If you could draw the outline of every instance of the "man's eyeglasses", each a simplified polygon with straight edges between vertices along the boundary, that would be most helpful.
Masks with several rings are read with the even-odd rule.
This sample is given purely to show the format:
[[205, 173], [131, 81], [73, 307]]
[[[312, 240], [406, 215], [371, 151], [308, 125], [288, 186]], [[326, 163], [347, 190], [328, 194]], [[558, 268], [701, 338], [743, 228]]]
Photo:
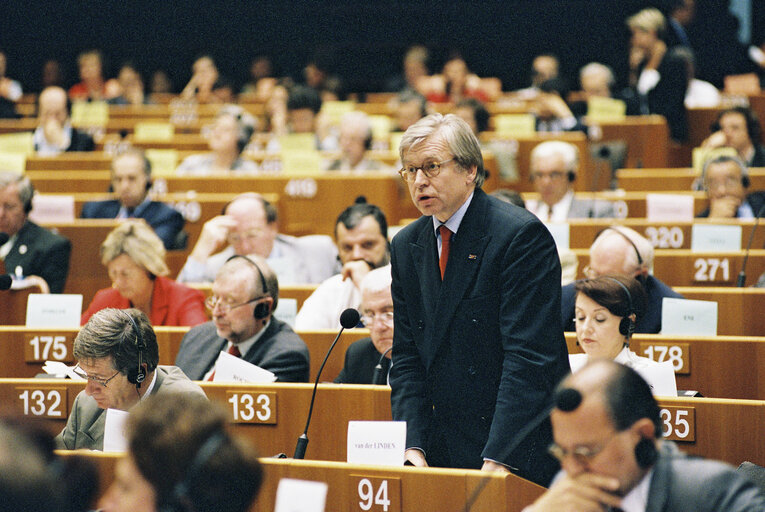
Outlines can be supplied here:
[[548, 453], [562, 463], [566, 457], [571, 457], [580, 465], [586, 466], [598, 455], [605, 450], [608, 445], [623, 431], [619, 431], [609, 438], [603, 445], [598, 447], [578, 446], [570, 450], [564, 448], [555, 443], [548, 445]]
[[544, 178], [549, 178], [554, 181], [559, 180], [565, 177], [567, 173], [560, 171], [554, 171], [549, 173], [545, 173], [533, 172], [530, 177], [534, 180], [540, 180]]
[[366, 327], [371, 327], [374, 323], [375, 319], [379, 318], [385, 325], [392, 325], [394, 318], [394, 314], [391, 310], [386, 312], [370, 314], [366, 314], [361, 317], [361, 320]]
[[73, 369], [73, 373], [86, 380], [88, 380], [100, 385], [106, 388], [109, 382], [117, 376], [121, 372], [117, 371], [114, 375], [106, 379], [103, 379], [91, 376], [90, 376], [82, 369], [78, 363]]
[[258, 229], [255, 229], [241, 234], [233, 232], [229, 233], [227, 237], [227, 241], [230, 245], [234, 245], [239, 243], [242, 241], [253, 241], [257, 239], [262, 235], [263, 231]]
[[212, 296], [208, 297], [205, 301], [205, 305], [209, 311], [213, 311], [217, 306], [224, 315], [229, 313], [231, 310], [251, 303], [260, 301], [268, 297], [264, 295], [252, 299], [242, 303], [236, 304], [232, 304], [221, 301], [224, 300], [220, 297]]
[[399, 170], [399, 173], [405, 182], [411, 183], [415, 181], [417, 173], [420, 169], [424, 173], [427, 178], [434, 178], [439, 174], [442, 166], [450, 161], [454, 160], [454, 157], [440, 162], [431, 161], [423, 163], [421, 166], [408, 165]]

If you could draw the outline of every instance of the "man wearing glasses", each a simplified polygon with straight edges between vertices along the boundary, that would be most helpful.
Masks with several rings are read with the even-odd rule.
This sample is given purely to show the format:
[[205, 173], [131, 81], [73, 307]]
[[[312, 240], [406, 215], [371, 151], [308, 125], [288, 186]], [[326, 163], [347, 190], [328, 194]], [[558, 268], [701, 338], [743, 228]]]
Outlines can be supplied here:
[[293, 284], [320, 283], [337, 272], [337, 250], [331, 238], [325, 235], [314, 235], [294, 237], [278, 233], [277, 209], [259, 194], [248, 192], [236, 196], [224, 209], [223, 213], [205, 222], [199, 238], [177, 278], [181, 283], [212, 282], [221, 266], [233, 255], [256, 254], [266, 259], [277, 275], [282, 285]]
[[[524, 437], [520, 430], [549, 403], [555, 385], [569, 372], [568, 355], [559, 318], [561, 269], [554, 241], [545, 226], [530, 212], [487, 195], [481, 188], [486, 175], [479, 144], [467, 123], [454, 115], [431, 114], [410, 127], [404, 135], [399, 149], [403, 167], [400, 172], [422, 217], [399, 232], [392, 241], [392, 291], [395, 325], [390, 378], [393, 419], [407, 421], [406, 459], [414, 465], [485, 469], [491, 471], [513, 471], [542, 484], [547, 484], [559, 466], [545, 451], [552, 437], [549, 422]], [[515, 436], [523, 438], [512, 453], [504, 453]]]
[[[642, 284], [646, 294], [645, 313], [637, 319], [635, 326], [635, 333], [660, 333], [661, 326], [663, 298], [685, 298], [653, 275], [654, 249], [651, 242], [632, 229], [622, 226], [609, 226], [598, 234], [589, 250], [589, 264], [583, 268], [584, 277], [593, 278], [604, 275], [619, 275], [636, 279]], [[565, 331], [576, 331], [574, 320], [576, 293], [573, 282], [562, 287], [561, 304], [561, 318]]]
[[73, 372], [87, 380], [86, 388], [76, 397], [66, 425], [55, 441], [61, 449], [82, 449], [103, 450], [106, 409], [129, 410], [146, 396], [161, 393], [186, 393], [205, 396], [201, 388], [190, 380], [180, 369], [174, 366], [158, 366], [159, 357], [156, 336], [146, 315], [137, 309], [121, 309], [108, 308], [95, 313], [80, 331], [74, 341], [74, 355], [78, 362]]
[[671, 441], [661, 441], [663, 427], [658, 406], [647, 383], [632, 369], [609, 360], [602, 359], [587, 365], [560, 384], [551, 418], [555, 442], [549, 446], [550, 453], [560, 460], [562, 469], [546, 492], [523, 512], [591, 511], [620, 510], [629, 512], [680, 511], [711, 512], [742, 511], [759, 511], [765, 509], [765, 498], [755, 485], [726, 464], [683, 455]]
[[370, 332], [370, 337], [358, 340], [351, 344], [346, 351], [344, 367], [334, 382], [338, 383], [361, 384], [386, 384], [389, 371], [393, 338], [393, 303], [391, 295], [391, 282], [390, 265], [385, 266], [371, 271], [361, 280], [361, 319], [364, 325]]
[[256, 255], [242, 256], [234, 255], [219, 270], [212, 285], [212, 295], [206, 302], [213, 320], [190, 329], [183, 339], [175, 363], [193, 380], [214, 380], [215, 364], [222, 350], [275, 374], [278, 382], [307, 382], [309, 377], [309, 352], [303, 340], [285, 323], [272, 316], [278, 302], [278, 281], [275, 274], [263, 258]]

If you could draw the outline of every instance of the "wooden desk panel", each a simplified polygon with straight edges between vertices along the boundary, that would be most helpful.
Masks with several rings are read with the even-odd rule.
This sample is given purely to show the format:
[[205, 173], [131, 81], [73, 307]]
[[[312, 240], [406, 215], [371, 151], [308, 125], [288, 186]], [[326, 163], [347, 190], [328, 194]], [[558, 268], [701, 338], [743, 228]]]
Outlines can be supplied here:
[[[592, 142], [624, 141], [627, 145], [627, 157], [625, 167], [667, 167], [669, 160], [669, 129], [664, 116], [652, 115], [647, 116], [629, 116], [620, 121], [589, 123], [589, 130]], [[601, 135], [593, 138], [593, 133]]]
[[[714, 301], [718, 303], [718, 334], [736, 336], [765, 336], [765, 311], [765, 288], [687, 287], [675, 287], [673, 289], [688, 299]], [[747, 281], [751, 287], [757, 276], [750, 274]], [[765, 394], [757, 398], [765, 399]]]
[[[616, 172], [619, 187], [627, 191], [661, 191], [665, 192], [674, 191], [691, 191], [693, 184], [697, 177], [696, 173], [691, 168], [663, 168], [659, 169], [622, 169]], [[765, 189], [765, 168], [750, 168], [750, 190], [760, 190]]]
[[[583, 200], [590, 200], [594, 199], [613, 202], [618, 218], [632, 218], [645, 219], [647, 216], [647, 208], [646, 199], [647, 195], [656, 192], [644, 191], [632, 191], [628, 192], [620, 191], [605, 191], [596, 193], [586, 192], [579, 192], [575, 194], [575, 198]], [[693, 197], [694, 205], [694, 215], [698, 215], [709, 206], [705, 192], [677, 191], [672, 192], [663, 192], [666, 194], [670, 193]], [[521, 195], [525, 201], [532, 200], [539, 200], [540, 195], [535, 192], [526, 192]]]

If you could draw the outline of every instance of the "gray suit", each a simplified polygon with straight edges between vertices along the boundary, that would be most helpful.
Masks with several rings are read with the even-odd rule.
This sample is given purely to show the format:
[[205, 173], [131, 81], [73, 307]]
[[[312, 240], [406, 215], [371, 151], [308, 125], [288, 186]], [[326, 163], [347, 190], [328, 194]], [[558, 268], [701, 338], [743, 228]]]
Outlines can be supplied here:
[[[301, 338], [284, 322], [271, 318], [270, 324], [262, 335], [243, 356], [242, 359], [274, 373], [278, 381], [287, 382], [307, 382], [309, 378], [309, 366], [310, 360], [308, 348]], [[216, 327], [213, 322], [208, 322], [190, 329], [183, 339], [175, 362], [192, 380], [201, 380], [213, 366], [220, 352], [226, 348], [228, 342], [217, 335]]]
[[[325, 235], [312, 235], [300, 237], [295, 237], [279, 234], [275, 239], [273, 251], [267, 259], [281, 285], [290, 284], [298, 284], [319, 283], [339, 272], [337, 249], [331, 238]], [[217, 272], [230, 257], [234, 255], [234, 248], [230, 246], [220, 252], [213, 255], [203, 264], [188, 259], [178, 276], [177, 281], [182, 283], [197, 282], [213, 282]]]
[[650, 483], [646, 512], [752, 512], [765, 510], [765, 497], [753, 483], [736, 473], [733, 467], [723, 463], [683, 455], [672, 442], [664, 442]]
[[[56, 438], [56, 444], [59, 449], [80, 449], [103, 450], [105, 421], [106, 417], [104, 409], [99, 408], [95, 400], [83, 391], [82, 390], [75, 399], [70, 415], [64, 428]], [[156, 372], [156, 381], [151, 394], [189, 393], [205, 396], [201, 388], [190, 380], [180, 369], [174, 366], [158, 366]], [[149, 385], [146, 381], [143, 385]]]

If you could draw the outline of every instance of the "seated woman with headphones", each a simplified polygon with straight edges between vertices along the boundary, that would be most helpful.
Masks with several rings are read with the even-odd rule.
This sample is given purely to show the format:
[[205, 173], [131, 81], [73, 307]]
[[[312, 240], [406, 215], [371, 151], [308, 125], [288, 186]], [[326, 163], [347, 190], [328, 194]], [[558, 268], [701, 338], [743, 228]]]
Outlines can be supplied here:
[[107, 268], [112, 287], [98, 291], [81, 318], [82, 326], [97, 312], [108, 307], [121, 309], [133, 307], [143, 311], [149, 318], [152, 326], [194, 326], [208, 321], [204, 304], [204, 295], [201, 291], [190, 288], [165, 277], [169, 272], [165, 259], [165, 250], [162, 242], [148, 225], [141, 220], [130, 219], [111, 231], [101, 246], [101, 261]]
[[242, 158], [241, 153], [247, 145], [255, 130], [256, 121], [253, 116], [237, 105], [224, 105], [217, 115], [208, 136], [208, 142], [211, 152], [202, 154], [192, 155], [183, 160], [176, 170], [177, 175], [201, 176], [219, 173], [227, 173], [232, 171], [246, 173], [258, 172], [258, 166], [254, 161]]
[[574, 283], [576, 293], [575, 319], [577, 342], [585, 354], [571, 354], [569, 358], [572, 372], [576, 372], [591, 358], [601, 358], [612, 359], [637, 371], [649, 383], [655, 395], [670, 396], [677, 396], [674, 370], [671, 362], [659, 363], [647, 358], [639, 356], [630, 350], [629, 341], [634, 331], [636, 318], [644, 312], [646, 298], [643, 288], [637, 280], [621, 276], [601, 276], [596, 278], [580, 280]]

